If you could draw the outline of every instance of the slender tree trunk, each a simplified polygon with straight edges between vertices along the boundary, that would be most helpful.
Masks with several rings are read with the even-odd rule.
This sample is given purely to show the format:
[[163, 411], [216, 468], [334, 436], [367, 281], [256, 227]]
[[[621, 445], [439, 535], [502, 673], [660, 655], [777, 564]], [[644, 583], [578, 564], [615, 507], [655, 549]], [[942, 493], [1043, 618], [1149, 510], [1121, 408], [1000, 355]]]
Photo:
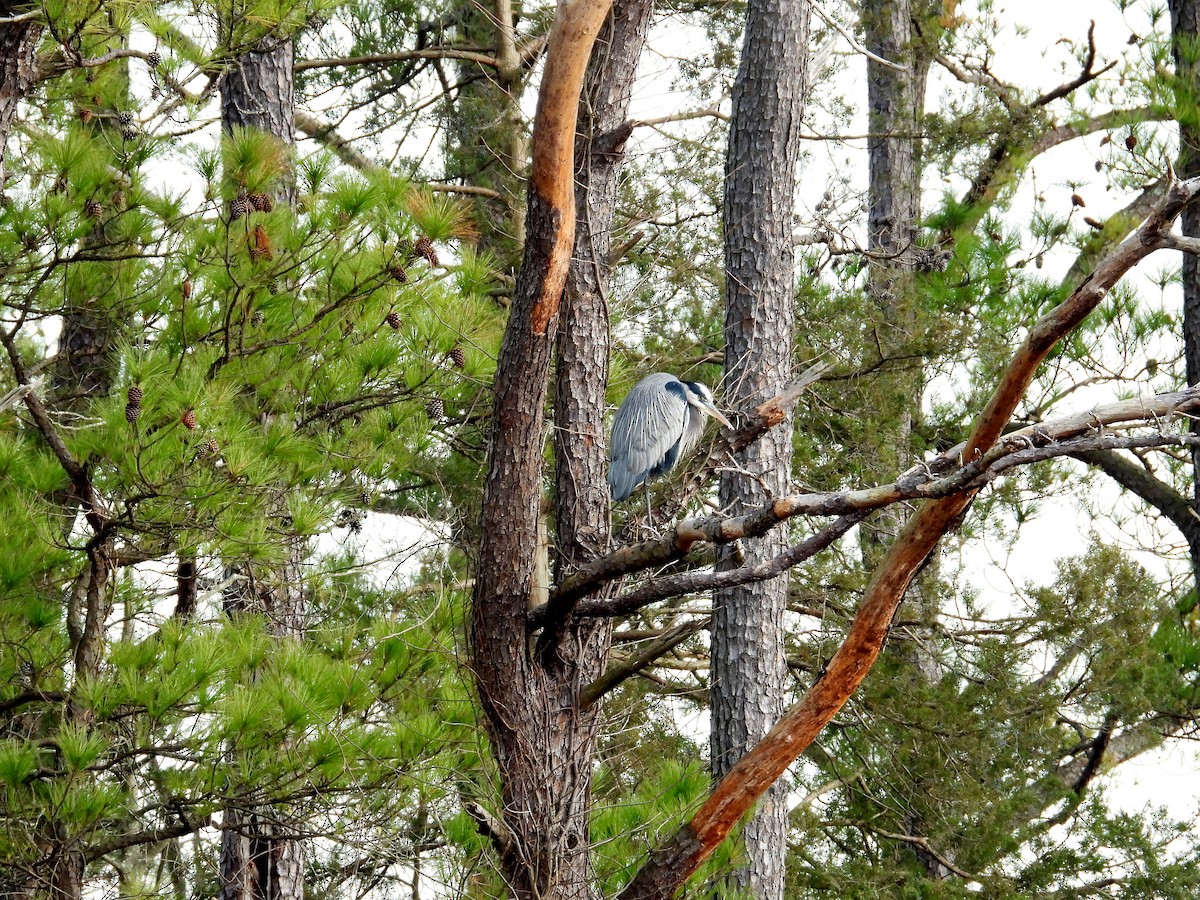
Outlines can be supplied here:
[[[220, 900], [301, 900], [304, 894], [302, 841], [281, 835], [288, 830], [280, 824], [281, 810], [270, 807], [226, 808], [220, 855]], [[259, 46], [242, 54], [221, 81], [222, 130], [229, 133], [236, 129], [256, 129], [274, 136], [287, 148], [294, 146], [294, 42], [268, 36]], [[248, 563], [238, 563], [229, 570], [241, 577], [225, 596], [226, 611], [233, 616], [249, 611], [265, 615], [272, 633], [282, 639], [301, 640], [307, 610], [303, 582], [303, 562], [309, 550], [301, 537], [288, 537], [287, 560], [276, 569], [260, 572]], [[281, 203], [293, 203], [296, 197], [294, 183], [289, 175], [276, 185], [274, 194]], [[274, 503], [282, 515], [286, 499], [281, 491]]]
[[[930, 58], [914, 32], [914, 15], [927, 15], [928, 0], [864, 0], [858, 5], [865, 46], [874, 54], [904, 67], [904, 72], [867, 60], [868, 140], [868, 251], [874, 256], [869, 265], [868, 291], [878, 310], [877, 333], [885, 356], [909, 357], [920, 342], [919, 306], [914, 286], [921, 207], [920, 180], [921, 128]], [[877, 447], [867, 467], [867, 477], [903, 471], [913, 454], [912, 435], [921, 410], [924, 378], [919, 365], [898, 364], [876, 381]], [[874, 518], [875, 524], [862, 530], [869, 571], [903, 524], [904, 510], [898, 506]]]
[[[808, 0], [750, 0], [741, 61], [734, 89], [724, 202], [726, 277], [726, 402], [731, 409], [748, 409], [782, 392], [790, 380], [794, 323], [794, 279], [791, 231], [799, 145], [798, 132], [806, 100], [810, 7]], [[718, 779], [783, 716], [786, 673], [784, 629], [788, 581], [785, 577], [715, 592], [712, 630], [711, 755], [714, 778]], [[725, 471], [720, 482], [720, 505], [734, 516], [788, 492], [792, 458], [791, 430], [774, 428], [738, 455], [734, 471]], [[732, 883], [765, 900], [782, 900], [784, 886], [787, 827], [786, 786], [773, 787], [743, 830], [747, 860], [732, 876]], [[775, 556], [789, 545], [785, 528], [743, 543], [744, 562], [726, 550], [718, 557], [718, 570], [753, 564]]]
[[[1197, 97], [1200, 87], [1200, 0], [1169, 0], [1176, 71], [1180, 153], [1177, 169], [1181, 177], [1189, 178], [1200, 174], [1200, 119], [1197, 112]], [[1200, 383], [1200, 263], [1194, 254], [1184, 253], [1182, 261], [1183, 309], [1183, 338], [1187, 381], [1190, 386]], [[1181, 217], [1182, 233], [1188, 237], [1200, 237], [1200, 209], [1193, 205], [1186, 208]], [[1200, 509], [1200, 446], [1193, 449], [1192, 463], [1194, 502]], [[1200, 591], [1200, 542], [1189, 541], [1196, 586]], [[1192, 420], [1192, 433], [1200, 433], [1200, 421]]]

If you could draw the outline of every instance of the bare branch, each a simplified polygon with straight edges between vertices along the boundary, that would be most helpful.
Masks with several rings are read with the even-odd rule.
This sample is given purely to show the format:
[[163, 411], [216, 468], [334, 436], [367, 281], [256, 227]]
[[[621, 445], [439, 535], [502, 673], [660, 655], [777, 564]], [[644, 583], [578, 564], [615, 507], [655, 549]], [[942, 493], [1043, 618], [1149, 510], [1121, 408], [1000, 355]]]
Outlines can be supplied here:
[[1097, 54], [1094, 36], [1095, 22], [1091, 21], [1087, 35], [1088, 49], [1083, 68], [1078, 76], [1039, 96], [1033, 103], [1032, 107], [1043, 107], [1056, 100], [1067, 96], [1083, 85], [1099, 77], [1116, 66], [1118, 61], [1114, 60], [1098, 69], [1093, 69]]
[[[846, 638], [819, 679], [762, 740], [737, 763], [686, 825], [657, 850], [620, 895], [623, 900], [647, 900], [668, 897], [721, 843], [749, 809], [811, 743], [861, 684], [881, 651], [895, 613], [911, 581], [940, 540], [966, 510], [974, 494], [970, 491], [925, 503], [913, 515], [876, 569]], [[1166, 245], [1162, 239], [1180, 213], [1200, 192], [1200, 179], [1171, 183], [1165, 200], [1136, 232], [1109, 255], [1071, 296], [1040, 319], [1014, 354], [966, 444], [965, 459], [972, 460], [992, 451], [1039, 366], [1061, 339], [1072, 332], [1099, 305], [1119, 279], [1149, 254]]]
[[483, 197], [495, 200], [501, 200], [505, 199], [503, 194], [496, 190], [480, 186], [470, 185], [458, 185], [442, 183], [425, 183], [424, 187], [435, 192], [456, 193], [466, 195]]
[[638, 589], [612, 600], [585, 601], [577, 605], [574, 613], [576, 617], [614, 617], [628, 614], [652, 603], [678, 596], [766, 580], [777, 576], [828, 547], [866, 517], [867, 511], [859, 511], [843, 516], [820, 531], [790, 548], [785, 552], [754, 566], [745, 566], [720, 572], [693, 571], [653, 580]]
[[855, 52], [882, 66], [901, 72], [907, 71], [906, 67], [883, 58], [873, 53], [861, 44], [850, 31], [832, 16], [825, 12], [820, 3], [812, 3], [811, 8], [822, 20], [844, 38]]
[[685, 621], [667, 631], [649, 644], [638, 653], [616, 663], [599, 678], [586, 686], [580, 692], [579, 701], [580, 707], [587, 708], [593, 705], [606, 694], [629, 678], [639, 673], [698, 631], [709, 628], [711, 617]]
[[343, 67], [398, 62], [423, 59], [453, 59], [469, 61], [493, 68], [498, 65], [495, 57], [474, 51], [458, 50], [451, 48], [427, 48], [429, 49], [398, 51], [390, 53], [337, 58], [324, 58], [296, 61], [295, 71], [303, 71], [322, 68]]

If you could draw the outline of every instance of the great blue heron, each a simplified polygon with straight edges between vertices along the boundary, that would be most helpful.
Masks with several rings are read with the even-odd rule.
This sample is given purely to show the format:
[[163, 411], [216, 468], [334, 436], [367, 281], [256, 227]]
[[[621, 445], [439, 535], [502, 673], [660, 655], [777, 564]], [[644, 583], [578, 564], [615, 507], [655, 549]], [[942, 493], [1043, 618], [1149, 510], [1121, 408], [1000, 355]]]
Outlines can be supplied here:
[[[654, 373], [643, 378], [629, 393], [619, 407], [613, 424], [608, 479], [614, 501], [624, 500], [641, 484], [666, 473], [693, 449], [704, 429], [704, 416], [712, 416], [728, 428], [731, 422], [714, 406], [712, 393], [706, 385], [695, 382], [685, 382], [668, 373]], [[647, 492], [647, 507], [649, 516], [649, 496]]]

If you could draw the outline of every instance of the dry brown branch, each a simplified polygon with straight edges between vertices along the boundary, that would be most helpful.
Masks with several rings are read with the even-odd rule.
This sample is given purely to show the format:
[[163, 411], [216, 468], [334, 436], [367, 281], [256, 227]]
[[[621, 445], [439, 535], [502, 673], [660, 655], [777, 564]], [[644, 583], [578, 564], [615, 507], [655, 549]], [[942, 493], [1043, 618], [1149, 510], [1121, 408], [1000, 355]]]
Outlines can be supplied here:
[[[726, 544], [742, 538], [760, 535], [795, 516], [852, 516], [907, 500], [938, 499], [975, 491], [1015, 466], [1090, 450], [1191, 443], [1187, 435], [1152, 436], [1127, 439], [1117, 436], [1077, 444], [1070, 440], [1098, 429], [1129, 423], [1149, 423], [1200, 410], [1200, 386], [1183, 391], [1123, 401], [1057, 420], [1041, 423], [1008, 433], [1000, 444], [969, 459], [966, 442], [936, 458], [911, 469], [893, 483], [850, 491], [792, 495], [779, 499], [744, 516], [684, 519], [662, 537], [624, 546], [580, 568], [557, 586], [548, 603], [529, 613], [529, 628], [540, 628], [555, 613], [553, 606], [574, 608], [578, 600], [609, 581], [684, 558], [698, 543]], [[576, 615], [607, 615], [608, 605], [579, 604]], [[658, 599], [689, 592], [686, 588], [659, 595], [661, 589], [650, 586], [645, 591]], [[690, 576], [677, 576], [679, 587], [687, 583]], [[629, 608], [633, 610], [654, 600], [647, 599]], [[737, 570], [741, 577], [752, 577], [748, 571]]]
[[[668, 899], [727, 836], [746, 813], [832, 719], [865, 678], [882, 649], [894, 615], [910, 582], [941, 538], [970, 504], [973, 491], [925, 503], [915, 512], [875, 572], [845, 640], [828, 664], [825, 672], [798, 703], [791, 708], [762, 741], [741, 758], [688, 823], [656, 851], [621, 894], [622, 900]], [[975, 425], [964, 455], [968, 461], [988, 453], [997, 442], [1039, 366], [1056, 344], [1078, 326], [1129, 270], [1151, 253], [1165, 246], [1171, 224], [1200, 191], [1200, 179], [1171, 183], [1165, 199], [1140, 228], [1105, 259], [1072, 295], [1037, 322], [1011, 359], [996, 390]]]

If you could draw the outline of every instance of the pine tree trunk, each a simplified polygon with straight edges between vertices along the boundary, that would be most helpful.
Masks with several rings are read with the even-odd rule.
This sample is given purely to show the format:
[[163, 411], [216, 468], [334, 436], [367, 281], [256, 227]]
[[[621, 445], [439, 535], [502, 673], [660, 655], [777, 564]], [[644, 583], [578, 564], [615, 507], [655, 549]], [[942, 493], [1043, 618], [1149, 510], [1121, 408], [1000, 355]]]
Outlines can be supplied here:
[[[741, 63], [734, 88], [724, 207], [726, 272], [726, 404], [732, 409], [748, 409], [781, 392], [790, 381], [794, 324], [792, 215], [799, 144], [798, 133], [806, 97], [810, 7], [807, 0], [750, 0]], [[783, 577], [715, 592], [712, 631], [711, 754], [714, 777], [720, 778], [783, 714], [786, 674], [783, 621], [786, 610], [788, 579]], [[772, 787], [743, 831], [747, 860], [731, 877], [732, 884], [763, 900], [783, 898], [787, 828], [786, 786]], [[788, 491], [792, 457], [790, 429], [773, 429], [737, 456], [735, 471], [725, 471], [720, 482], [720, 506], [734, 516]], [[727, 550], [718, 557], [718, 570], [751, 565], [779, 554], [788, 544], [786, 529], [778, 529], [766, 536], [742, 542], [743, 561]]]
[[607, 454], [604, 421], [610, 345], [607, 292], [611, 268], [612, 227], [625, 143], [631, 132], [627, 119], [633, 82], [649, 23], [653, 0], [616, 0], [612, 16], [598, 36], [589, 67], [580, 111], [576, 155], [576, 236], [558, 337], [555, 402], [555, 432], [572, 437], [555, 442], [557, 547], [559, 552], [555, 573], [561, 578], [565, 569], [582, 564], [607, 548], [609, 533], [609, 492], [606, 479]]
[[[878, 332], [884, 356], [908, 357], [919, 342], [918, 304], [913, 277], [917, 255], [916, 243], [920, 222], [920, 135], [930, 57], [917, 43], [913, 16], [929, 14], [916, 8], [928, 5], [928, 0], [866, 0], [858, 5], [865, 46], [875, 55], [905, 67], [904, 72], [867, 60], [868, 140], [868, 251], [874, 255], [869, 266], [868, 291], [878, 310]], [[875, 382], [878, 437], [877, 451], [866, 467], [865, 478], [888, 477], [906, 468], [913, 454], [912, 435], [920, 414], [925, 379], [919, 367], [897, 366]], [[899, 505], [874, 517], [874, 524], [862, 530], [867, 571], [871, 570], [904, 522], [904, 508]]]
[[[1180, 178], [1200, 176], [1200, 127], [1195, 120], [1195, 96], [1200, 87], [1200, 64], [1195, 55], [1196, 42], [1200, 40], [1200, 0], [1169, 0], [1177, 78], [1180, 78], [1179, 102], [1186, 105], [1190, 115], [1180, 117], [1180, 152], [1177, 168]], [[1182, 261], [1183, 311], [1183, 338], [1187, 381], [1190, 386], [1200, 383], [1200, 263], [1194, 254], [1184, 253]], [[1193, 205], [1184, 209], [1181, 219], [1182, 234], [1188, 237], [1200, 237], [1200, 209]], [[1193, 449], [1192, 463], [1194, 502], [1200, 509], [1200, 446]], [[1200, 542], [1190, 542], [1189, 550], [1192, 560], [1196, 586], [1200, 591]], [[1200, 433], [1200, 421], [1192, 419], [1192, 433]]]
[[526, 637], [527, 610], [534, 592], [542, 477], [543, 415], [558, 314], [574, 238], [574, 169], [572, 155], [579, 97], [592, 44], [605, 19], [609, 4], [575, 0], [558, 6], [538, 107], [523, 260], [494, 380], [495, 400], [470, 621], [471, 663], [501, 780], [503, 835], [493, 834], [509, 891], [520, 900], [589, 900], [589, 814], [597, 709], [579, 707], [579, 691], [601, 674], [607, 657], [608, 626], [568, 626], [566, 639], [542, 653]]
[[[287, 830], [279, 824], [281, 810], [266, 807], [226, 808], [223, 826], [220, 859], [220, 900], [302, 900], [304, 892], [302, 842], [282, 835]], [[294, 42], [267, 37], [259, 46], [240, 55], [221, 82], [222, 131], [229, 134], [236, 128], [256, 129], [272, 135], [288, 148], [294, 146]], [[227, 614], [254, 612], [266, 616], [271, 632], [280, 639], [302, 639], [307, 606], [303, 586], [303, 562], [309, 552], [306, 541], [294, 535], [288, 539], [287, 560], [276, 569], [261, 573], [247, 563], [237, 563], [228, 570], [241, 578], [224, 597]], [[296, 200], [294, 182], [288, 176], [275, 186], [277, 201], [290, 204]], [[286, 510], [283, 493], [274, 502], [281, 518]]]

